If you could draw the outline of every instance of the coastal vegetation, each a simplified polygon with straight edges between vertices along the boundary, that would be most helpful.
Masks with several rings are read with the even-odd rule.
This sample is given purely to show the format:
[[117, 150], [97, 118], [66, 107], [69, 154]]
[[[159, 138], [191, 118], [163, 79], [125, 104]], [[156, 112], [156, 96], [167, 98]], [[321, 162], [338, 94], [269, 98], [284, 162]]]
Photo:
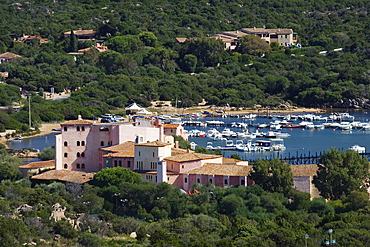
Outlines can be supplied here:
[[[0, 132], [10, 128], [26, 134], [41, 123], [76, 119], [78, 115], [88, 119], [135, 102], [148, 107], [153, 100], [178, 102], [178, 107], [190, 107], [205, 100], [208, 105], [244, 107], [277, 107], [283, 105], [314, 107], [369, 107], [370, 63], [369, 1], [338, 0], [310, 1], [225, 1], [221, 0], [201, 1], [171, 1], [43, 0], [13, 1], [5, 0], [0, 3], [0, 52], [11, 52], [22, 56], [0, 64], [0, 72], [9, 72], [8, 78], [0, 77], [0, 107]], [[155, 184], [145, 181], [137, 174], [122, 168], [105, 169], [96, 174], [94, 181], [82, 185], [62, 182], [37, 183], [21, 176], [18, 168], [20, 160], [11, 156], [4, 146], [0, 146], [0, 246], [19, 246], [34, 242], [39, 246], [291, 246], [319, 246], [329, 239], [328, 229], [334, 229], [333, 237], [342, 246], [366, 246], [369, 241], [370, 209], [368, 192], [368, 162], [352, 151], [344, 152], [332, 150], [321, 157], [318, 173], [314, 180], [322, 198], [311, 199], [309, 194], [292, 189], [292, 174], [282, 160], [256, 161], [250, 178], [256, 181], [256, 185], [225, 188], [196, 184], [187, 192], [166, 183]], [[291, 28], [297, 33], [302, 47], [280, 47], [274, 43], [269, 46], [254, 38], [243, 38], [235, 51], [224, 50], [223, 42], [207, 37], [213, 34], [242, 28], [264, 26], [268, 28]], [[79, 42], [73, 32], [66, 39], [62, 33], [80, 28], [97, 30], [97, 36], [110, 50], [103, 53], [93, 48], [80, 55], [66, 54], [95, 45], [96, 40]], [[57, 94], [69, 89], [71, 98], [55, 101], [45, 99], [52, 88]], [[28, 44], [15, 40], [25, 34], [35, 34], [48, 39], [46, 44], [35, 38]], [[50, 216], [57, 202], [65, 211], [65, 220], [55, 221]], [[48, 149], [41, 156], [45, 159], [52, 159], [52, 150]], [[188, 42], [177, 43], [175, 37], [187, 37]], [[78, 217], [78, 228], [71, 224]], [[185, 149], [188, 144], [179, 140]], [[199, 152], [208, 150], [197, 147]], [[14, 105], [21, 106], [15, 111]]]
[[[37, 128], [37, 123], [73, 119], [80, 115], [87, 118], [136, 102], [146, 107], [154, 100], [179, 102], [178, 107], [187, 107], [196, 105], [204, 100], [210, 105], [244, 107], [259, 105], [270, 107], [289, 105], [312, 107], [330, 106], [337, 107], [369, 107], [369, 34], [368, 1], [324, 1], [318, 4], [309, 1], [269, 2], [242, 1], [236, 2], [221, 1], [197, 2], [160, 1], [150, 2], [114, 1], [20, 1], [16, 3], [6, 0], [0, 4], [0, 52], [14, 52], [22, 57], [0, 64], [0, 71], [9, 73], [9, 77], [5, 79], [6, 85], [2, 85], [0, 105], [7, 106], [20, 100], [18, 87], [27, 92], [43, 96], [53, 88], [57, 93], [67, 89], [73, 91], [70, 99], [49, 103], [41, 97], [31, 97], [32, 121]], [[279, 47], [275, 42], [269, 46], [254, 37], [244, 37], [238, 45], [236, 51], [225, 50], [221, 40], [211, 39], [208, 35], [250, 27], [262, 27], [271, 28], [292, 28], [297, 34], [301, 47]], [[27, 130], [26, 108], [28, 103], [24, 102], [25, 110], [15, 113], [8, 112], [8, 121], [1, 119], [0, 128]], [[74, 34], [65, 38], [62, 33], [80, 28], [97, 30], [96, 40], [78, 42]], [[97, 40], [102, 41], [111, 51], [102, 52], [92, 49], [78, 56], [66, 54], [84, 48], [90, 48]], [[28, 44], [14, 40], [24, 34], [34, 34], [49, 39], [46, 44], [35, 38]], [[189, 40], [184, 43], [177, 43], [175, 37], [185, 37]]]
[[[279, 160], [265, 161], [259, 160], [252, 164], [255, 171], [249, 175], [259, 183], [245, 187], [235, 186], [228, 188], [216, 187], [210, 184], [196, 184], [188, 191], [183, 191], [172, 185], [165, 183], [156, 184], [142, 179], [140, 175], [127, 169], [119, 167], [104, 169], [96, 174], [91, 182], [84, 184], [64, 183], [52, 181], [46, 183], [31, 181], [27, 178], [22, 178], [4, 163], [16, 168], [17, 163], [12, 161], [4, 146], [0, 146], [0, 152], [4, 161], [0, 165], [0, 215], [0, 246], [20, 246], [26, 243], [34, 243], [41, 246], [202, 246], [321, 246], [330, 239], [327, 229], [334, 229], [333, 237], [340, 246], [365, 246], [370, 240], [367, 227], [370, 221], [368, 193], [364, 191], [364, 184], [351, 185], [338, 199], [325, 194], [326, 188], [318, 187], [323, 197], [310, 200], [310, 194], [298, 191], [292, 187], [293, 179], [289, 165]], [[342, 152], [332, 150], [321, 158], [334, 161], [339, 155], [350, 163], [361, 160], [359, 154], [353, 151]], [[55, 221], [51, 214], [57, 209], [63, 212], [62, 220]], [[368, 176], [370, 172], [361, 169], [356, 172], [359, 177]], [[345, 174], [348, 169], [344, 166], [337, 167], [338, 173]], [[344, 184], [349, 184], [353, 179], [348, 177], [340, 181]]]

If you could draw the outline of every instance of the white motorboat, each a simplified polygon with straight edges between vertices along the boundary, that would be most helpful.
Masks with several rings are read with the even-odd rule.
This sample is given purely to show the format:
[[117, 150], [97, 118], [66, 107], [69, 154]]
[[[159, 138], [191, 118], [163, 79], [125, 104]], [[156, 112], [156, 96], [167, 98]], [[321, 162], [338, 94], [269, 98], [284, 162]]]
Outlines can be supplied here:
[[351, 150], [355, 151], [357, 152], [361, 154], [361, 153], [365, 153], [366, 152], [366, 148], [358, 145], [357, 144], [352, 146], [348, 149]]
[[352, 124], [351, 126], [350, 122], [340, 122], [340, 123], [338, 127], [339, 128], [342, 130], [351, 130], [352, 128]]
[[225, 128], [221, 133], [222, 136], [225, 137], [229, 137], [236, 134], [235, 132], [230, 130], [230, 128]]
[[267, 124], [263, 123], [261, 124], [260, 125], [259, 123], [258, 128], [266, 128], [269, 126]]
[[208, 130], [206, 134], [206, 136], [210, 138], [213, 138], [217, 135], [221, 133], [217, 130], [218, 129], [213, 128], [212, 128]]
[[291, 136], [289, 133], [283, 132], [276, 132], [276, 137], [281, 138], [287, 138]]
[[304, 128], [305, 127], [308, 125], [313, 125], [313, 122], [303, 121], [299, 123], [299, 126]]
[[284, 144], [284, 140], [279, 138], [275, 138], [277, 139], [272, 139], [271, 142], [271, 149], [269, 150], [274, 151], [282, 151], [286, 149], [286, 148]]

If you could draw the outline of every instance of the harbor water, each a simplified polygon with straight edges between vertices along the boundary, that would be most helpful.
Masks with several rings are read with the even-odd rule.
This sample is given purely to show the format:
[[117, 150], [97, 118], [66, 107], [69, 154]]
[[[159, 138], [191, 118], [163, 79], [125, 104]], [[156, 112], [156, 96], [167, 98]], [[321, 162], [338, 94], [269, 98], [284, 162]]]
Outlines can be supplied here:
[[[255, 160], [259, 158], [267, 159], [276, 158], [281, 158], [309, 156], [317, 156], [330, 149], [335, 148], [343, 151], [348, 149], [355, 144], [366, 148], [366, 152], [370, 152], [370, 130], [360, 129], [343, 130], [336, 128], [327, 128], [323, 129], [309, 128], [283, 128], [279, 130], [283, 133], [288, 133], [291, 137], [283, 138], [286, 149], [280, 151], [248, 152], [233, 150], [223, 150], [222, 153], [225, 157], [229, 157], [233, 154], [238, 154], [244, 160]], [[233, 131], [240, 132], [241, 128], [233, 128], [229, 126], [233, 122], [244, 122], [253, 126], [247, 127], [250, 134], [257, 130], [261, 132], [266, 132], [271, 129], [266, 128], [260, 130], [257, 126], [263, 123], [269, 124], [273, 120], [267, 117], [257, 116], [254, 121], [237, 118], [223, 117], [213, 118], [204, 118], [202, 121], [212, 120], [225, 122], [225, 126], [209, 126], [205, 127], [193, 126], [186, 126], [185, 129], [189, 131], [196, 129], [207, 132], [211, 128], [216, 128], [220, 133], [225, 128], [229, 128]], [[212, 139], [204, 137], [189, 137], [189, 141], [206, 148], [208, 142], [212, 142], [214, 147], [218, 146], [225, 147], [225, 141], [213, 141]], [[355, 117], [354, 121], [358, 121], [368, 123], [370, 119], [370, 114], [363, 110], [348, 112]], [[257, 140], [270, 140], [267, 138], [259, 137], [251, 140], [253, 141]], [[227, 138], [236, 142], [237, 138]], [[295, 122], [298, 123], [303, 120], [299, 120]], [[320, 114], [324, 116], [327, 114]]]
[[[259, 158], [267, 159], [276, 158], [298, 157], [303, 156], [316, 156], [333, 148], [341, 150], [346, 150], [356, 144], [366, 148], [366, 152], [370, 152], [370, 129], [366, 130], [362, 129], [342, 130], [335, 128], [316, 129], [300, 128], [282, 128], [281, 133], [288, 133], [291, 137], [283, 138], [286, 149], [279, 151], [251, 152], [246, 152], [234, 150], [223, 150], [222, 153], [225, 157], [229, 157], [233, 154], [238, 154], [244, 160], [255, 160]], [[253, 126], [248, 127], [248, 132], [253, 133], [258, 129], [257, 125], [264, 123], [268, 124], [274, 119], [258, 116], [253, 120], [248, 120], [240, 118], [230, 117], [201, 117], [195, 121], [221, 121], [226, 124], [222, 126], [208, 126], [204, 127], [198, 126], [184, 126], [185, 129], [189, 131], [197, 129], [206, 132], [211, 128], [216, 128], [220, 133], [225, 128], [229, 128], [234, 131], [238, 132], [242, 131], [241, 128], [236, 128], [230, 127], [232, 122], [239, 122], [246, 123]], [[7, 142], [8, 146], [13, 149], [30, 148], [38, 149], [41, 151], [45, 148], [54, 145], [56, 132], [50, 134], [38, 137], [25, 139], [19, 142]], [[226, 145], [225, 141], [215, 141], [206, 137], [189, 137], [189, 141], [193, 142], [202, 147], [206, 147], [208, 142], [212, 142], [214, 147]], [[348, 113], [355, 117], [354, 121], [358, 121], [366, 123], [370, 123], [370, 114], [365, 110], [355, 110]], [[259, 137], [251, 140], [253, 142], [256, 140], [268, 140], [268, 138]], [[259, 131], [267, 132], [270, 129], [259, 129]], [[228, 138], [235, 142], [238, 138]], [[305, 113], [294, 113], [296, 115]], [[242, 139], [245, 143], [247, 139]], [[320, 114], [324, 116], [328, 114]]]

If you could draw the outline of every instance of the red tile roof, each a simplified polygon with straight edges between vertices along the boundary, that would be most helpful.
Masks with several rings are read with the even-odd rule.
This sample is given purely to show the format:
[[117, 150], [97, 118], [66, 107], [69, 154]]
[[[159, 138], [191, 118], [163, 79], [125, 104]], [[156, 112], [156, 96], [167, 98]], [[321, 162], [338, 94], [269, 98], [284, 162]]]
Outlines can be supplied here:
[[171, 148], [171, 156], [174, 156], [179, 154], [190, 153], [188, 152], [192, 153], [194, 152], [194, 151], [178, 148]]
[[61, 125], [92, 125], [93, 123], [93, 122], [85, 120], [69, 120], [71, 121], [67, 121], [60, 124]]
[[28, 169], [46, 168], [50, 168], [55, 167], [55, 160], [49, 160], [47, 161], [31, 162], [31, 163], [24, 165], [19, 166], [19, 168]]
[[137, 144], [134, 146], [145, 146], [160, 147], [164, 147], [169, 145], [173, 145], [171, 143], [167, 143], [158, 141], [154, 141], [150, 142]]
[[252, 34], [259, 33], [266, 33], [273, 34], [271, 33], [282, 34], [293, 34], [293, 30], [291, 29], [275, 29], [257, 28], [244, 28], [240, 30], [240, 31], [248, 33], [254, 33]]
[[21, 56], [10, 52], [7, 52], [0, 54], [1, 59], [2, 58], [13, 59], [18, 57], [22, 57]]
[[239, 159], [227, 158], [223, 157], [223, 159], [222, 163], [225, 163], [223, 164], [228, 163], [235, 163], [244, 162], [246, 161], [237, 160]]
[[31, 179], [44, 180], [56, 180], [65, 182], [69, 182], [82, 184], [83, 183], [88, 182], [93, 179], [94, 173], [88, 173], [79, 171], [67, 170], [50, 170], [37, 175], [31, 177]]
[[223, 157], [219, 155], [206, 154], [198, 153], [183, 153], [185, 154], [180, 154], [173, 156], [165, 158], [164, 160], [178, 162], [194, 161], [199, 160], [213, 159]]
[[293, 175], [295, 177], [303, 177], [312, 176], [316, 175], [318, 168], [319, 167], [315, 164], [310, 164], [312, 165], [293, 165], [291, 166]]
[[163, 127], [167, 129], [175, 129], [179, 127], [181, 125], [179, 124], [163, 124]]
[[[87, 34], [93, 35], [97, 32], [93, 30], [84, 30], [78, 29], [80, 30], [73, 30], [73, 33], [76, 35], [89, 35]], [[70, 35], [71, 33], [71, 31], [68, 31], [63, 33], [66, 35]]]
[[134, 152], [127, 152], [123, 151], [123, 152], [114, 153], [110, 153], [105, 155], [102, 156], [104, 157], [109, 157], [124, 158], [134, 158]]
[[108, 147], [100, 148], [100, 150], [112, 152], [119, 152], [131, 150], [131, 149], [134, 150], [135, 143], [132, 141], [129, 141], [116, 145]]
[[237, 165], [223, 164], [206, 164], [202, 166], [189, 171], [184, 173], [185, 174], [207, 175], [213, 175], [232, 176], [248, 176], [251, 170], [252, 170], [252, 166]]

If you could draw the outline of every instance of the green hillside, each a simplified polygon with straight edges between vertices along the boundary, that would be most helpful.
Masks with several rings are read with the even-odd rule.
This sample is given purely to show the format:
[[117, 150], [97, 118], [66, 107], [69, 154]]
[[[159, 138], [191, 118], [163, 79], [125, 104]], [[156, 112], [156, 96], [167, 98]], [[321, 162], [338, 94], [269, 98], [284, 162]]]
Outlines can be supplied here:
[[[118, 107], [123, 107], [135, 102], [148, 107], [153, 100], [165, 101], [178, 99], [180, 107], [194, 106], [204, 99], [210, 104], [223, 106], [250, 107], [257, 105], [273, 107], [283, 104], [311, 107], [331, 106], [336, 107], [368, 107], [370, 75], [369, 52], [369, 31], [370, 21], [367, 13], [370, 3], [366, 1], [176, 1], [25, 1], [13, 2], [5, 0], [0, 4], [0, 52], [10, 52], [23, 56], [0, 65], [0, 71], [10, 73], [5, 82], [9, 85], [15, 85], [27, 91], [37, 92], [50, 91], [52, 87], [58, 92], [77, 89], [68, 100], [51, 104], [37, 98], [31, 103], [35, 105], [34, 121], [51, 121], [65, 119], [75, 119], [79, 113], [85, 118]], [[223, 43], [207, 36], [228, 31], [234, 31], [247, 27], [286, 28], [294, 30], [302, 47], [280, 47], [274, 43], [264, 50], [259, 43], [254, 48], [247, 41], [235, 51], [223, 50]], [[75, 35], [65, 38], [63, 32], [80, 29], [97, 31], [95, 40], [78, 42]], [[100, 52], [93, 49], [81, 55], [73, 56], [66, 53], [90, 47], [97, 41], [108, 47], [110, 51]], [[49, 40], [46, 44], [34, 38], [27, 43], [16, 41], [24, 34], [29, 35], [33, 34]], [[181, 43], [175, 42], [177, 37], [188, 38], [189, 42]], [[2, 100], [0, 104], [9, 105], [9, 100]]]

